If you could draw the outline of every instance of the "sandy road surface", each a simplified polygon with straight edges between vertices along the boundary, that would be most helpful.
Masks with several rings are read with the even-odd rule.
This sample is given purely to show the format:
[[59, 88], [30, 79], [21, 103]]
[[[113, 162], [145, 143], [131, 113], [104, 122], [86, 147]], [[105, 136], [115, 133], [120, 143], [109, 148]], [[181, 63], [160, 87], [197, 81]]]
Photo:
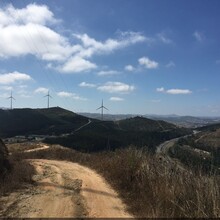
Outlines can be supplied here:
[[125, 211], [125, 207], [115, 191], [110, 187], [102, 177], [90, 169], [75, 163], [64, 161], [34, 159], [28, 161], [36, 167], [37, 173], [34, 177], [36, 185], [21, 192], [14, 193], [4, 198], [5, 206], [5, 210], [0, 210], [0, 216], [11, 217], [132, 217], [127, 213]]
[[24, 151], [25, 153], [38, 151], [47, 149], [50, 147], [48, 145], [44, 144], [40, 144], [40, 147], [32, 149], [26, 150]]

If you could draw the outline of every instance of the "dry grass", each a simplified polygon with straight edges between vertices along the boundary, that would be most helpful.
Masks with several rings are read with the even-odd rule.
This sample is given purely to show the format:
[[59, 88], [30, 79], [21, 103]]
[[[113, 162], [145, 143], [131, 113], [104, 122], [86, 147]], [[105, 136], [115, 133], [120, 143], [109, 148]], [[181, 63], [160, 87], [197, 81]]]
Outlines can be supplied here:
[[15, 158], [9, 160], [10, 168], [4, 176], [0, 176], [0, 196], [9, 193], [13, 192], [13, 191], [24, 187], [28, 184], [33, 183], [32, 178], [32, 177], [35, 173], [35, 168], [26, 161]]
[[47, 150], [39, 152], [34, 152], [23, 155], [27, 158], [41, 158], [67, 160], [80, 163], [96, 170], [105, 177], [112, 186], [117, 190], [124, 201], [128, 206], [130, 212], [139, 217], [167, 217], [171, 218], [182, 217], [203, 217], [207, 218], [216, 217], [220, 217], [220, 181], [219, 176], [208, 176], [201, 173], [187, 172], [181, 172], [176, 168], [168, 168], [162, 164], [156, 156], [148, 153], [143, 150], [138, 150], [134, 148], [119, 150], [112, 152], [105, 152], [94, 154], [84, 154], [68, 149], [51, 148]]

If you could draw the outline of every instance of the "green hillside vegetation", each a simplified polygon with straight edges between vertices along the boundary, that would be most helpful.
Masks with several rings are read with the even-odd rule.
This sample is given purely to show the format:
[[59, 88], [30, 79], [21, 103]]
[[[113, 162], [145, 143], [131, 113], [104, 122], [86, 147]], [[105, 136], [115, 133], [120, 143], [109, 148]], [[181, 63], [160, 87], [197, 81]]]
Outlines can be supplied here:
[[134, 117], [136, 118], [127, 119], [115, 122], [111, 121], [94, 121], [87, 126], [75, 133], [66, 137], [48, 138], [44, 141], [47, 143], [54, 144], [60, 144], [64, 146], [72, 148], [84, 152], [94, 152], [104, 150], [114, 150], [117, 148], [122, 148], [126, 147], [130, 145], [134, 145], [138, 147], [144, 147], [151, 151], [154, 151], [156, 146], [162, 142], [174, 138], [188, 134], [192, 131], [184, 128], [179, 128], [169, 123], [161, 121], [156, 121], [140, 117]]
[[205, 132], [206, 131], [217, 131], [215, 130], [220, 129], [220, 123], [214, 123], [216, 124], [207, 125], [196, 129], [196, 130]]
[[218, 130], [218, 125], [211, 125], [209, 126], [204, 127], [206, 128], [202, 128], [203, 132], [201, 132], [195, 135], [185, 138], [181, 138], [176, 144], [170, 151], [170, 155], [181, 160], [181, 162], [191, 167], [198, 169], [202, 168], [205, 172], [216, 172], [220, 174], [220, 127]]
[[0, 129], [0, 137], [9, 137], [18, 135], [41, 134], [46, 134], [46, 135], [67, 133], [72, 131], [89, 121], [87, 118], [76, 114], [70, 111], [57, 107], [53, 108], [45, 109], [22, 109], [4, 110], [0, 110], [0, 122], [1, 120]]
[[123, 120], [116, 122], [121, 129], [131, 131], [143, 131], [147, 132], [162, 131], [172, 130], [177, 128], [176, 126], [170, 123], [164, 122], [166, 121], [148, 119], [143, 117], [138, 117], [131, 118]]

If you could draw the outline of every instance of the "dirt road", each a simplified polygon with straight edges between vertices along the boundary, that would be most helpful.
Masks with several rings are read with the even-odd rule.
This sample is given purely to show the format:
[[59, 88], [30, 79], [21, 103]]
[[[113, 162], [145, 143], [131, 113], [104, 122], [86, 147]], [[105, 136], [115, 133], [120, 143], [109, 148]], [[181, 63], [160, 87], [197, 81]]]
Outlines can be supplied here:
[[125, 211], [125, 207], [121, 200], [119, 199], [117, 194], [106, 182], [102, 177], [92, 170], [78, 164], [65, 161], [45, 160], [36, 159], [28, 161], [35, 166], [37, 173], [34, 177], [36, 184], [32, 187], [20, 192], [13, 193], [3, 198], [5, 203], [4, 210], [0, 210], [0, 216], [5, 217], [57, 217], [55, 218], [64, 217], [133, 217]]

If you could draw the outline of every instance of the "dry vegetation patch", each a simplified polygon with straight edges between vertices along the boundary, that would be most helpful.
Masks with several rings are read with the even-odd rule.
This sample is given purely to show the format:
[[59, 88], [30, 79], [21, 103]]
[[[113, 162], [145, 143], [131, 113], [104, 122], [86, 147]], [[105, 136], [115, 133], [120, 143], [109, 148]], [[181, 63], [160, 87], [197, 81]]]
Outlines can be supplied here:
[[205, 175], [200, 172], [182, 172], [176, 167], [168, 168], [154, 155], [144, 151], [133, 147], [126, 149], [117, 150], [113, 152], [102, 152], [94, 154], [87, 154], [68, 149], [53, 146], [49, 149], [42, 151], [23, 154], [17, 154], [18, 157], [29, 158], [38, 158], [51, 159], [66, 160], [80, 163], [96, 170], [105, 177], [108, 181], [119, 193], [121, 197], [128, 206], [130, 211], [135, 215], [139, 217], [203, 217], [208, 218], [220, 216], [220, 180], [219, 176]]

